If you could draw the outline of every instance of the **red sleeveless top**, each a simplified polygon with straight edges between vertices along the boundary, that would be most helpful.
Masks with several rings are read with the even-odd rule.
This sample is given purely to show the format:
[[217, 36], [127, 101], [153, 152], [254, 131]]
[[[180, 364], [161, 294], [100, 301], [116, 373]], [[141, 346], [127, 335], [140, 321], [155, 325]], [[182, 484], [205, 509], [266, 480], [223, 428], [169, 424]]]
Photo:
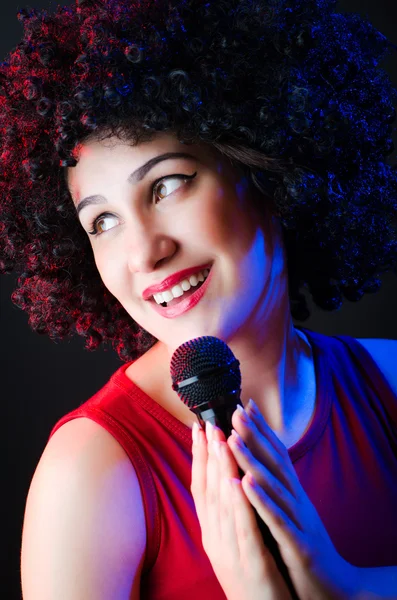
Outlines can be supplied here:
[[[289, 454], [301, 483], [317, 510], [338, 552], [351, 564], [361, 567], [391, 566], [397, 563], [397, 398], [371, 356], [359, 342], [348, 336], [329, 337], [300, 327], [306, 335], [313, 349], [317, 385], [315, 413], [309, 428], [301, 439], [289, 449]], [[147, 547], [141, 582], [141, 597], [148, 600], [201, 600], [204, 596], [215, 600], [226, 600], [202, 546], [200, 528], [190, 490], [191, 476], [191, 431], [148, 396], [124, 374], [130, 362], [121, 366], [94, 396], [58, 421], [49, 437], [64, 423], [77, 417], [88, 417], [104, 427], [121, 445], [128, 455], [136, 471], [143, 495], [147, 534]]]

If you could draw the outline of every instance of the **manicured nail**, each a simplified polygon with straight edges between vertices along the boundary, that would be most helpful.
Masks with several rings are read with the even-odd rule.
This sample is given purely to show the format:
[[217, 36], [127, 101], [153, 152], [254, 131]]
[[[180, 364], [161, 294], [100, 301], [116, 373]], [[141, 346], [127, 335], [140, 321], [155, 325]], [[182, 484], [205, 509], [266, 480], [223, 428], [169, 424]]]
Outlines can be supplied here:
[[241, 482], [239, 479], [235, 478], [228, 478], [228, 482], [230, 487], [232, 491], [232, 493], [235, 499], [238, 500], [240, 499], [241, 489]]
[[255, 479], [252, 473], [251, 473], [248, 469], [246, 473], [247, 479], [247, 480], [250, 486], [254, 488], [257, 487], [257, 484]]
[[249, 418], [243, 407], [239, 404], [237, 404], [237, 410], [239, 414], [239, 415], [242, 419], [243, 420], [247, 422], [249, 421]]
[[253, 415], [257, 415], [259, 414], [259, 410], [252, 398], [250, 398], [246, 408], [246, 410], [250, 412], [249, 413]]
[[232, 428], [231, 434], [235, 443], [241, 447], [243, 447], [243, 443], [242, 439], [237, 432], [233, 429]]
[[249, 411], [253, 411], [255, 410], [253, 400], [250, 398], [246, 406], [246, 410]]
[[207, 439], [210, 443], [212, 441], [213, 437], [214, 427], [210, 421], [206, 421], [206, 433]]

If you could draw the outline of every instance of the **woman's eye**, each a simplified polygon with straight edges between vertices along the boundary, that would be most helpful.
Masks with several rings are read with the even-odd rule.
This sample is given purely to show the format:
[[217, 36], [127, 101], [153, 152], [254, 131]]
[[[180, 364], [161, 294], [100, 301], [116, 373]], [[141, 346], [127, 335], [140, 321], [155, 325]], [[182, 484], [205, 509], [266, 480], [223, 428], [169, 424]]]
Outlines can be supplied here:
[[[169, 181], [173, 182], [179, 181], [182, 179], [186, 180], [191, 179], [195, 177], [197, 173], [196, 173], [191, 176], [181, 175], [174, 175], [163, 178], [158, 182], [155, 182], [152, 189], [155, 193], [161, 200], [165, 197], [172, 193], [179, 185], [173, 186], [169, 184]], [[166, 192], [159, 192], [163, 188]], [[167, 192], [167, 187], [169, 191]], [[162, 198], [162, 193], [164, 195]]]
[[110, 213], [102, 213], [102, 214], [95, 218], [95, 219], [91, 224], [92, 231], [87, 232], [91, 235], [99, 235], [104, 232], [109, 230], [105, 228], [105, 231], [100, 231], [101, 227], [98, 225], [107, 218], [114, 219], [116, 219], [116, 217]]
[[[171, 194], [179, 185], [174, 186], [168, 183], [170, 181], [191, 180], [195, 178], [197, 174], [197, 172], [192, 175], [183, 175], [181, 174], [164, 177], [152, 184], [152, 196], [154, 195], [160, 198], [161, 200]], [[100, 235], [113, 227], [101, 231], [100, 223], [107, 218], [114, 219], [118, 219], [112, 213], [103, 213], [95, 218], [91, 225], [91, 229], [88, 233], [93, 236]]]

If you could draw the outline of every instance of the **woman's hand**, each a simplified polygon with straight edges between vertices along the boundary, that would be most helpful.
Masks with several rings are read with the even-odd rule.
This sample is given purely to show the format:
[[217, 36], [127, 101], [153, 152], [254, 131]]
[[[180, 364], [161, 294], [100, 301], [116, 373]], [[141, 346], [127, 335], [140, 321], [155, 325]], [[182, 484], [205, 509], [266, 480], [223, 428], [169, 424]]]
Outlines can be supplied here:
[[238, 464], [245, 474], [242, 480], [242, 488], [247, 498], [269, 528], [278, 545], [297, 593], [301, 600], [345, 600], [354, 597], [356, 569], [341, 557], [336, 550], [316, 510], [301, 485], [289, 457], [287, 449], [270, 428], [254, 403], [251, 399], [245, 411], [235, 410], [232, 419], [232, 423], [239, 436], [229, 436], [227, 443]]
[[[202, 541], [204, 549], [211, 563], [217, 578], [228, 600], [290, 600], [291, 596], [282, 577], [279, 572], [272, 556], [264, 545], [253, 508], [243, 491], [239, 477], [237, 464], [221, 430], [207, 426], [207, 434], [195, 424], [193, 448], [192, 479], [191, 488], [202, 533]], [[213, 434], [213, 443], [206, 438]]]

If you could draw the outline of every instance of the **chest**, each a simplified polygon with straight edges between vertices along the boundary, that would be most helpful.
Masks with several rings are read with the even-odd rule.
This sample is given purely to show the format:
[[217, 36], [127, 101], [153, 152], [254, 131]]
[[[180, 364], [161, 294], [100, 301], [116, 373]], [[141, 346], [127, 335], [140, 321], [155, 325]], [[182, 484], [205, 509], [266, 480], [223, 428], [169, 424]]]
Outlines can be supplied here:
[[191, 428], [196, 418], [193, 414], [181, 401], [177, 393], [172, 390], [170, 374], [165, 371], [163, 363], [157, 353], [152, 349], [141, 357], [131, 365], [127, 369], [125, 373], [130, 380], [165, 410], [183, 424]]

